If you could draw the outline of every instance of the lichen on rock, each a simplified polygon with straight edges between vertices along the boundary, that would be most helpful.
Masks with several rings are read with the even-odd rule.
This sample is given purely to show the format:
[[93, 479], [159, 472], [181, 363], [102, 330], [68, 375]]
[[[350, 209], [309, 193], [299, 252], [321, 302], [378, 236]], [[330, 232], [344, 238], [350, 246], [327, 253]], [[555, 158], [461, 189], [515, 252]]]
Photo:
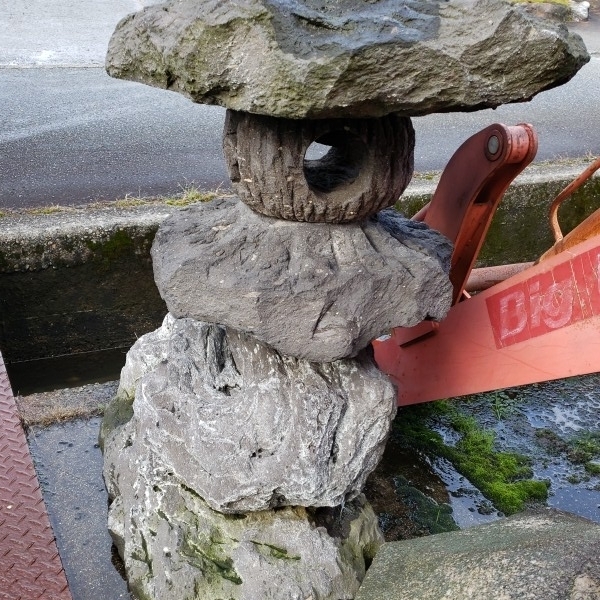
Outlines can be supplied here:
[[167, 316], [162, 328], [139, 339], [130, 352], [122, 374], [119, 391], [108, 411], [111, 416], [103, 427], [105, 463], [104, 475], [110, 497], [109, 528], [126, 566], [130, 588], [140, 598], [231, 598], [242, 600], [277, 598], [327, 600], [352, 599], [382, 539], [374, 512], [359, 493], [364, 479], [379, 459], [395, 409], [395, 391], [367, 357], [324, 365], [314, 365], [279, 355], [250, 338], [222, 327]]
[[295, 507], [232, 515], [225, 515], [211, 509], [201, 498], [156, 464], [142, 463], [121, 484], [122, 494], [113, 503], [109, 512], [109, 525], [114, 540], [125, 561], [130, 588], [140, 598], [225, 598], [237, 600], [275, 599], [302, 600], [352, 600], [369, 565], [383, 541], [377, 525], [377, 518], [363, 496], [331, 511], [338, 525], [336, 531], [328, 530], [318, 510]]

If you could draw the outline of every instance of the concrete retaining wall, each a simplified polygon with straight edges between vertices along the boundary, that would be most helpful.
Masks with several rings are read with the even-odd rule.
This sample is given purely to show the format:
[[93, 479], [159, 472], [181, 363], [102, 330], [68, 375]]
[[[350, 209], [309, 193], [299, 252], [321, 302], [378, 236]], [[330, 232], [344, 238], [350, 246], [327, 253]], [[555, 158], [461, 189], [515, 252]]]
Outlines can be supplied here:
[[[48, 357], [115, 348], [129, 348], [137, 337], [158, 327], [167, 310], [154, 285], [149, 250], [158, 225], [174, 208], [159, 204], [127, 207], [120, 203], [110, 207], [38, 211], [34, 213], [9, 213], [0, 217], [0, 348], [7, 364]], [[509, 190], [496, 216], [481, 256], [480, 266], [533, 260], [552, 244], [547, 218], [548, 206], [555, 195], [587, 165], [571, 163], [530, 168], [527, 176], [521, 176]], [[559, 215], [567, 231], [600, 206], [600, 177], [596, 177], [571, 199]], [[405, 214], [411, 215], [428, 200], [435, 187], [437, 176], [417, 176], [397, 206]]]

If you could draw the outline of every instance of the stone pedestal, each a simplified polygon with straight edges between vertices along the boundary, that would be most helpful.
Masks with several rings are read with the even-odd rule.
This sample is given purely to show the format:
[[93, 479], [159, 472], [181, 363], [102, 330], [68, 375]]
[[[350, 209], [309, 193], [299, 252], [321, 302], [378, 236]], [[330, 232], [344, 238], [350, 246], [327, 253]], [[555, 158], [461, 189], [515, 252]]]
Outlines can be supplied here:
[[[393, 328], [444, 317], [451, 305], [450, 244], [441, 235], [385, 209], [393, 205], [412, 177], [414, 137], [410, 116], [450, 110], [472, 110], [524, 99], [569, 79], [589, 58], [579, 37], [538, 22], [507, 4], [493, 0], [410, 2], [355, 0], [317, 4], [308, 0], [242, 0], [234, 2], [179, 0], [148, 8], [121, 21], [111, 41], [106, 64], [110, 74], [182, 92], [194, 100], [228, 107], [223, 148], [237, 199], [222, 200], [176, 213], [159, 228], [152, 251], [156, 284], [171, 313], [160, 329], [140, 339], [129, 353], [117, 397], [108, 408], [102, 432], [105, 456], [104, 474], [111, 500], [109, 524], [135, 593], [143, 599], [352, 600], [381, 539], [373, 512], [361, 495], [361, 487], [381, 456], [396, 405], [396, 391], [370, 359], [369, 342]], [[322, 158], [306, 155], [314, 141], [329, 148]]]
[[366, 477], [378, 463], [395, 410], [395, 390], [367, 355], [323, 364], [283, 356], [248, 336], [223, 327], [168, 315], [160, 329], [139, 339], [128, 354], [117, 395], [107, 409], [102, 430], [105, 464], [104, 476], [111, 499], [109, 528], [125, 563], [131, 588], [142, 598], [233, 598], [237, 599], [278, 598], [351, 599], [382, 540], [375, 515], [360, 493]]

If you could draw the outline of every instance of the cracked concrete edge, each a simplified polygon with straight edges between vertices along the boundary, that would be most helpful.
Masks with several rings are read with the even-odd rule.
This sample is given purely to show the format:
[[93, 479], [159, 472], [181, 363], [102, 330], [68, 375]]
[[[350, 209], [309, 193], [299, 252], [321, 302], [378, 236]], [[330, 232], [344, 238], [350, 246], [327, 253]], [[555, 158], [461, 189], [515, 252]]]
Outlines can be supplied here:
[[146, 205], [123, 208], [114, 203], [100, 208], [84, 206], [78, 207], [55, 207], [30, 211], [7, 212], [0, 219], [0, 273], [35, 271], [51, 268], [76, 266], [93, 259], [103, 248], [123, 234], [132, 241], [136, 252], [149, 252], [149, 244], [161, 221], [176, 209], [162, 204], [150, 203]]

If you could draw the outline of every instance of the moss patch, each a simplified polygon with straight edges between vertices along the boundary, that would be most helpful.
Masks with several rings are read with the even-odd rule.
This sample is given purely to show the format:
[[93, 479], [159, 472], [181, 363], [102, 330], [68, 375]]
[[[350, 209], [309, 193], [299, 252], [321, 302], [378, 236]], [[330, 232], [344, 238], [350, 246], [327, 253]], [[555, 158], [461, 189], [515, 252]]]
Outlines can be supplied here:
[[417, 526], [421, 533], [428, 534], [442, 533], [459, 529], [452, 516], [452, 509], [450, 505], [444, 503], [440, 504], [410, 484], [408, 480], [401, 476], [397, 476], [394, 480], [397, 495], [404, 503], [409, 508], [411, 519]]
[[584, 465], [586, 472], [592, 475], [596, 476], [600, 475], [600, 463], [596, 462], [590, 462], [592, 461], [588, 462]]
[[117, 396], [104, 408], [104, 417], [100, 428], [99, 439], [99, 443], [102, 450], [104, 450], [104, 444], [107, 437], [111, 432], [127, 423], [133, 416], [133, 404], [134, 398], [125, 395]]
[[[447, 402], [437, 402], [422, 406], [418, 406], [402, 409], [395, 421], [395, 434], [406, 443], [431, 456], [439, 456], [448, 459], [458, 471], [473, 483], [499, 510], [509, 515], [524, 509], [526, 502], [536, 500], [546, 500], [548, 492], [547, 482], [533, 480], [530, 462], [527, 458], [519, 454], [510, 452], [497, 452], [494, 448], [495, 437], [493, 432], [482, 430], [473, 418], [464, 415]], [[428, 419], [439, 416], [459, 434], [459, 440], [452, 446], [445, 443], [441, 435], [427, 426]]]
[[270, 544], [253, 541], [252, 542], [255, 546], [259, 552], [267, 557], [283, 560], [292, 560], [296, 561], [301, 560], [301, 556], [290, 555], [287, 550], [287, 549], [275, 546]]
[[186, 557], [189, 563], [200, 570], [206, 580], [210, 583], [216, 582], [220, 579], [225, 579], [237, 585], [242, 585], [242, 580], [233, 567], [233, 560], [224, 554], [222, 550], [223, 543], [217, 532], [208, 539], [194, 539], [190, 536], [184, 538], [183, 542], [180, 549], [182, 555]]
[[536, 430], [535, 434], [536, 440], [541, 447], [549, 454], [552, 456], [556, 456], [560, 454], [568, 451], [569, 447], [566, 441], [562, 439], [559, 435], [550, 429], [546, 428]]
[[567, 455], [571, 462], [582, 464], [587, 463], [600, 456], [600, 432], [583, 432], [576, 436], [569, 441]]

